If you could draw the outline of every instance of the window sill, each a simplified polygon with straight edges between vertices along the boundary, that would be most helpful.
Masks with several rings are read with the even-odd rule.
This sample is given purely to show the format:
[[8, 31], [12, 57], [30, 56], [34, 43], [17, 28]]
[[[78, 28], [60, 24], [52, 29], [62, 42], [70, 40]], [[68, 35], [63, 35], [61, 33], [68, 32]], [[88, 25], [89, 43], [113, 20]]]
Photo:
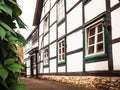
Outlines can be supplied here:
[[91, 60], [103, 58], [107, 57], [107, 54], [101, 54], [103, 55], [92, 56], [88, 57], [84, 57], [84, 61], [85, 60], [88, 61], [86, 60]]
[[63, 65], [67, 63], [64, 61], [60, 61], [62, 62], [58, 62], [58, 65]]
[[46, 68], [49, 67], [49, 64], [46, 64], [42, 67]]

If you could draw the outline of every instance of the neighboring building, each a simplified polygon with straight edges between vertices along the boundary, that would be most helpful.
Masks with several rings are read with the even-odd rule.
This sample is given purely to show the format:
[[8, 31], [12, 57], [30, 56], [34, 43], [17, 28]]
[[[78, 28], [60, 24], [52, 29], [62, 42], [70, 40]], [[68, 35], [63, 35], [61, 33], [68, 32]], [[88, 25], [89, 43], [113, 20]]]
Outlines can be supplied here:
[[[49, 78], [50, 77], [53, 79], [58, 79], [60, 75], [65, 76], [73, 76], [71, 77], [78, 76], [119, 76], [120, 72], [120, 56], [119, 54], [120, 48], [120, 1], [118, 0], [43, 0], [37, 0], [33, 24], [39, 28], [39, 49], [40, 57], [38, 61], [38, 74]], [[73, 80], [70, 78], [65, 78], [65, 80]], [[85, 80], [89, 80], [91, 79], [87, 79]], [[62, 81], [64, 78], [63, 76]], [[88, 84], [87, 82], [86, 85]]]
[[26, 40], [27, 42], [26, 46], [24, 48], [24, 62], [26, 65], [26, 69], [25, 72], [26, 70], [26, 75], [29, 76], [36, 76], [38, 71], [37, 70], [37, 66], [38, 52], [38, 28], [36, 27], [28, 37]]

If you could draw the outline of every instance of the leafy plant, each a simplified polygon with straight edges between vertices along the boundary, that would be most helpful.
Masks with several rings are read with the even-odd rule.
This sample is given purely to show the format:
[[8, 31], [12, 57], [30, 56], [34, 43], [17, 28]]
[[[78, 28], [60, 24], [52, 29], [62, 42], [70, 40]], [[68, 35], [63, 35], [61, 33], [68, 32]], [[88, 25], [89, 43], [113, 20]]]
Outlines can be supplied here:
[[26, 42], [25, 41], [24, 37], [20, 34], [14, 31], [14, 30], [16, 27], [16, 22], [20, 28], [25, 28], [26, 26], [20, 18], [19, 16], [23, 13], [22, 12], [18, 5], [16, 0], [0, 0], [0, 90], [25, 90], [25, 86], [20, 80], [20, 74], [22, 67], [23, 67], [20, 59], [19, 54], [17, 51], [17, 47], [21, 47], [25, 45]]

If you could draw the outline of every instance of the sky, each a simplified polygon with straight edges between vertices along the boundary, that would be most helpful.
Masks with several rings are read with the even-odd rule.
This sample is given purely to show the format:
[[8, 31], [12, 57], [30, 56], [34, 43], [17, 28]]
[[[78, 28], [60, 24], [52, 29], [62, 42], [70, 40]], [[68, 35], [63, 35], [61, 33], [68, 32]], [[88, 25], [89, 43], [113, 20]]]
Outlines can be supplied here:
[[31, 24], [33, 24], [33, 20], [35, 8], [36, 2], [38, 0], [17, 0], [18, 4], [22, 11], [22, 15], [20, 17], [27, 26], [29, 28], [25, 29], [20, 29], [20, 32], [25, 38], [26, 39], [34, 28], [36, 28]]

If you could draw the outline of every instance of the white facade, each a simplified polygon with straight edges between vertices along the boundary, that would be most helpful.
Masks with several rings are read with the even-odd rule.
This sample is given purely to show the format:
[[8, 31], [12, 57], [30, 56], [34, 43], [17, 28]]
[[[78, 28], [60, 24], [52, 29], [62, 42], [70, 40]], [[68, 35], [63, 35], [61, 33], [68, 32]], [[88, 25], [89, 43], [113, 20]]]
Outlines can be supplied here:
[[[110, 75], [115, 72], [116, 74], [120, 69], [120, 59], [119, 61], [120, 56], [118, 51], [120, 50], [120, 24], [119, 26], [120, 20], [120, 4], [119, 0], [66, 0], [61, 1], [51, 0], [46, 0], [43, 5], [42, 12], [41, 10], [41, 15], [39, 27], [39, 57], [38, 69], [39, 74], [45, 74], [49, 75], [54, 74], [58, 75], [65, 74], [70, 74], [74, 75], [74, 73], [82, 74], [83, 75], [89, 72], [93, 73], [94, 75], [98, 74], [102, 75], [106, 73]], [[48, 26], [47, 32], [44, 28], [44, 22], [47, 15], [48, 21]], [[48, 57], [48, 64], [45, 65], [44, 61], [46, 56]], [[45, 50], [47, 47], [49, 53], [45, 55]], [[63, 16], [62, 13], [60, 13], [63, 12]]]

